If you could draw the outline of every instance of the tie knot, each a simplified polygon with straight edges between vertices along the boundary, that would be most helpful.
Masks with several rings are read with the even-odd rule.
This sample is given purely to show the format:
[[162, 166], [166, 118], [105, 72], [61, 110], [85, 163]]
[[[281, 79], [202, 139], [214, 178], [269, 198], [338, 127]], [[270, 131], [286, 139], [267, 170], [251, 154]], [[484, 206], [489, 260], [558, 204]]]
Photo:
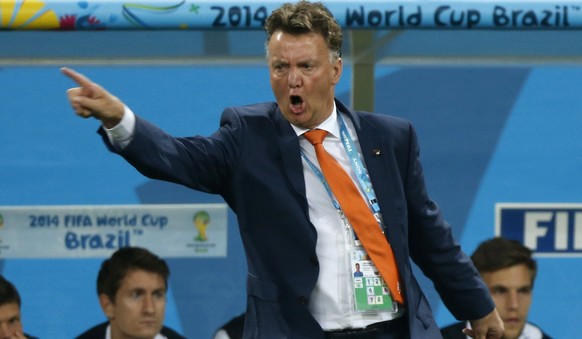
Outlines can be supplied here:
[[327, 131], [319, 129], [313, 129], [303, 134], [305, 135], [304, 136], [312, 145], [321, 144], [325, 138], [328, 133]]

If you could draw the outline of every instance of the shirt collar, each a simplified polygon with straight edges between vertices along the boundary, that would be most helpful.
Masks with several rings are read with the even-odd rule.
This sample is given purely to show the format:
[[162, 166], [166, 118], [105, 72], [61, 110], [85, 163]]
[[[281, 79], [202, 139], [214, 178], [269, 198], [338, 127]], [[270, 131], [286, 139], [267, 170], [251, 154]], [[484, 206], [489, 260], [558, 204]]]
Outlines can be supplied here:
[[[338, 114], [335, 102], [334, 100], [332, 112], [328, 118], [320, 124], [314, 128], [325, 130], [330, 134], [334, 136], [339, 138], [339, 126], [337, 122], [337, 114]], [[297, 135], [298, 136], [302, 135], [310, 129], [304, 129], [291, 124], [291, 126]]]
[[[111, 324], [109, 323], [106, 330], [106, 334], [105, 339], [111, 339]], [[167, 339], [167, 337], [163, 336], [163, 335], [159, 333], [153, 338], [156, 339]]]

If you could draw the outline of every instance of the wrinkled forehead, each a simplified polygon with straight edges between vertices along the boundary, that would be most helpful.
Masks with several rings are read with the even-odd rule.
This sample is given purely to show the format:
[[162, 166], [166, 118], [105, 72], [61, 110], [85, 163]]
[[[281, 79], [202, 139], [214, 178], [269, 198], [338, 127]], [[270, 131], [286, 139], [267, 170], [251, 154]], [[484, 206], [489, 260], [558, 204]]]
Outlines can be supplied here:
[[284, 56], [296, 56], [322, 54], [327, 55], [330, 51], [322, 36], [314, 33], [300, 34], [290, 34], [279, 30], [268, 43], [266, 47], [268, 57], [275, 56], [279, 57]]

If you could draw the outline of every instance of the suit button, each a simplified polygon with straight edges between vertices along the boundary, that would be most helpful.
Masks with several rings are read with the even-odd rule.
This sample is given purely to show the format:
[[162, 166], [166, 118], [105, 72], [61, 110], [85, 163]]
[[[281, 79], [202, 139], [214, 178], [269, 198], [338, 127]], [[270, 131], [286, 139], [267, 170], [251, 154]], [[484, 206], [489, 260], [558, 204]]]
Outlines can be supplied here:
[[299, 303], [302, 305], [306, 305], [308, 301], [308, 299], [306, 297], [302, 296], [301, 295], [298, 299]]
[[316, 257], [312, 257], [311, 256], [310, 261], [314, 266], [318, 266], [319, 264], [318, 259]]

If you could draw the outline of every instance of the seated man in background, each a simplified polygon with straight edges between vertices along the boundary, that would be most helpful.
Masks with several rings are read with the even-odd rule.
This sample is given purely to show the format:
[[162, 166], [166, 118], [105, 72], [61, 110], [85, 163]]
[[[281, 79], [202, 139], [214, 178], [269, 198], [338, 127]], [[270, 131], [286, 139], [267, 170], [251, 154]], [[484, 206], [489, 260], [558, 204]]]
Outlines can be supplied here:
[[[502, 339], [551, 339], [540, 328], [526, 321], [532, 300], [532, 292], [537, 271], [536, 261], [532, 257], [532, 251], [517, 241], [496, 237], [481, 243], [471, 257], [474, 264], [488, 287], [496, 305], [497, 310], [503, 320], [505, 329]], [[469, 338], [461, 331], [470, 324], [458, 323], [441, 329], [444, 339], [462, 339]]]
[[136, 247], [126, 247], [118, 250], [108, 259], [103, 262], [97, 278], [97, 291], [101, 308], [109, 320], [82, 333], [77, 339], [122, 339], [131, 338], [154, 339], [186, 339], [170, 328], [163, 326], [165, 313], [167, 285], [169, 274], [169, 268], [166, 262], [154, 254], [145, 249]]
[[23, 326], [21, 320], [21, 299], [17, 290], [13, 284], [0, 275], [0, 339], [38, 339], [23, 332]]

